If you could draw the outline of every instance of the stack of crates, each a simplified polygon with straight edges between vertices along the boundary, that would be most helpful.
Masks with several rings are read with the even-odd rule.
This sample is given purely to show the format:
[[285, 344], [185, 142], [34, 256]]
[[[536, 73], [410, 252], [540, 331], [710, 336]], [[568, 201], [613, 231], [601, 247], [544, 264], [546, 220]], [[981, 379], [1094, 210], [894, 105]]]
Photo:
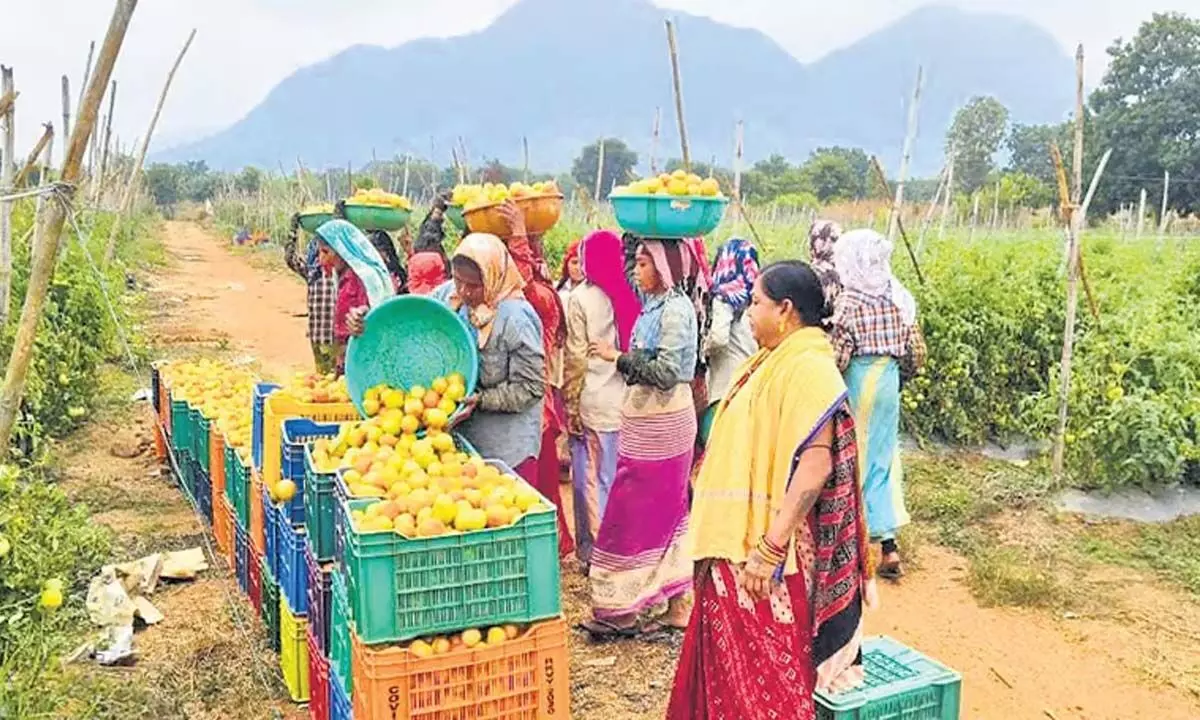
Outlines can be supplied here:
[[849, 691], [833, 694], [816, 691], [819, 720], [958, 720], [961, 701], [961, 675], [956, 672], [889, 637], [882, 636], [864, 639], [862, 649], [865, 683]]
[[[344, 690], [356, 717], [441, 720], [456, 717], [484, 717], [500, 719], [565, 717], [569, 714], [568, 633], [561, 611], [557, 524], [554, 506], [542, 498], [541, 509], [528, 512], [511, 526], [429, 538], [408, 539], [394, 532], [359, 533], [352, 523], [351, 512], [364, 509], [377, 500], [350, 498], [341, 477], [336, 478], [335, 558], [338, 568], [331, 582], [330, 669], [330, 709], [339, 705], [338, 690]], [[511, 632], [502, 640], [419, 658], [408, 646], [413, 640], [433, 636], [462, 638], [464, 631], [479, 629], [485, 636], [492, 627]], [[512, 474], [511, 469], [492, 461], [500, 471]]]

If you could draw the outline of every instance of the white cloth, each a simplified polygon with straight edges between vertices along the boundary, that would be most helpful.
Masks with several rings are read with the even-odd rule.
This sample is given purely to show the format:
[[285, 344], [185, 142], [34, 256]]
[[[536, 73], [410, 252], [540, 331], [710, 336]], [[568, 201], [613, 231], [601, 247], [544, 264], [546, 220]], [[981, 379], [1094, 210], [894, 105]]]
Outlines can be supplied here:
[[748, 316], [744, 311], [735, 322], [733, 308], [725, 301], [715, 300], [712, 304], [712, 321], [705, 343], [704, 351], [708, 364], [707, 384], [708, 388], [708, 405], [723, 399], [731, 384], [737, 369], [758, 350], [751, 328]]
[[894, 247], [888, 239], [874, 230], [862, 229], [842, 235], [834, 248], [834, 264], [843, 287], [871, 297], [889, 297], [900, 311], [903, 320], [910, 325], [914, 323], [917, 315], [917, 306], [914, 298], [893, 273], [890, 262]]

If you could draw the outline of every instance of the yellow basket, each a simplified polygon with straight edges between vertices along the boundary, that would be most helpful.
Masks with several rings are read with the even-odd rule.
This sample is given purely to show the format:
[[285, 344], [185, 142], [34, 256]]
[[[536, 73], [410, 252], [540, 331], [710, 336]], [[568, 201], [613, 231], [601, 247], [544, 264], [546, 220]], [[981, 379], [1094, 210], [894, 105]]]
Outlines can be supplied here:
[[320, 422], [340, 422], [360, 420], [359, 413], [352, 403], [337, 404], [331, 403], [320, 404], [299, 402], [276, 391], [266, 398], [263, 410], [262, 482], [268, 489], [273, 488], [281, 479], [281, 425], [284, 420], [291, 418], [305, 418]]
[[292, 613], [284, 593], [280, 593], [280, 664], [284, 681], [292, 700], [299, 703], [309, 701], [309, 674], [308, 647], [306, 635], [307, 627], [307, 616], [297, 616]]

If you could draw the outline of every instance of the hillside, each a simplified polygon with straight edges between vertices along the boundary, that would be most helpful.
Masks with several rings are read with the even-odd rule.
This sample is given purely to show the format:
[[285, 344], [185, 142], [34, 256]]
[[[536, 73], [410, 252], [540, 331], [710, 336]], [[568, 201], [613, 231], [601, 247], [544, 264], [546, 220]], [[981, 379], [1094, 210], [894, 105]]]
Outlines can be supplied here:
[[[407, 152], [428, 157], [431, 139], [443, 164], [456, 137], [465, 137], [474, 162], [485, 156], [516, 164], [523, 136], [528, 136], [535, 167], [565, 169], [583, 145], [602, 135], [622, 137], [646, 157], [655, 106], [663, 107], [663, 152], [677, 149], [663, 19], [668, 15], [645, 0], [524, 0], [479, 33], [447, 39], [421, 39], [392, 49], [358, 46], [287, 77], [244, 119], [212, 137], [158, 154], [158, 161], [204, 159], [213, 167], [291, 165], [299, 155], [312, 167], [367, 162], [373, 149], [381, 156]], [[1047, 32], [1021, 19], [934, 7], [918, 11], [847, 48], [805, 66], [759, 31], [729, 27], [701, 17], [677, 14], [690, 141], [695, 158], [729, 157], [735, 120], [746, 121], [747, 155], [752, 160], [777, 152], [799, 160], [815, 147], [834, 144], [860, 146], [894, 162], [902, 140], [906, 104], [918, 63], [925, 64], [928, 79], [922, 109], [922, 131], [915, 158], [918, 172], [940, 166], [942, 136], [956, 107], [975, 94], [995, 94], [1021, 123], [1060, 120], [1070, 108], [1072, 61]], [[331, 113], [328, 98], [344, 98], [344, 110]]]

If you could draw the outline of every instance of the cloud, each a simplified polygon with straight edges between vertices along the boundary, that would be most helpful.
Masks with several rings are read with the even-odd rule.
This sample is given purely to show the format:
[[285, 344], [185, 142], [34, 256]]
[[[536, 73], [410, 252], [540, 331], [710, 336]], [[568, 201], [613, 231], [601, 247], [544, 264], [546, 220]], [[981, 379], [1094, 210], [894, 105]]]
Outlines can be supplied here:
[[[281, 80], [294, 70], [327, 58], [356, 43], [395, 46], [418, 37], [462, 34], [483, 28], [516, 0], [242, 0], [160, 0], [139, 3], [114, 75], [119, 84], [114, 131], [126, 145], [145, 132], [167, 72], [193, 26], [199, 34], [172, 87], [153, 146], [160, 148], [223, 128], [246, 114]], [[0, 62], [14, 67], [20, 96], [17, 122], [19, 155], [35, 141], [41, 123], [52, 120], [61, 136], [60, 76], [67, 73], [72, 81], [72, 106], [77, 100], [89, 41], [102, 39], [113, 4], [100, 0], [7, 0], [0, 26]], [[842, 0], [833, 4], [785, 0], [655, 0], [663, 8], [710, 16], [725, 23], [760, 29], [801, 60], [809, 61], [849, 44], [924, 4], [929, 0]], [[1131, 36], [1151, 12], [1171, 9], [1200, 11], [1200, 0], [1144, 0], [1138, 4], [1123, 0], [953, 0], [949, 3], [966, 9], [1021, 15], [1048, 28], [1067, 49], [1082, 41], [1089, 48], [1089, 84], [1097, 82], [1105, 64], [1103, 51], [1117, 35]]]

